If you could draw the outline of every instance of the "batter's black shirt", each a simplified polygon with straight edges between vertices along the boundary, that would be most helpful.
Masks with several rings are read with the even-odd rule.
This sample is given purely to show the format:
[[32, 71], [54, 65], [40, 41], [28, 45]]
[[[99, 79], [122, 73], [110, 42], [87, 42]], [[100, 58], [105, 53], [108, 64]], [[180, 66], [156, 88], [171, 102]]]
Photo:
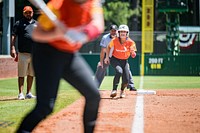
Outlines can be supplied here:
[[33, 30], [34, 26], [36, 26], [37, 22], [36, 20], [32, 19], [31, 23], [24, 18], [20, 20], [15, 23], [13, 27], [12, 34], [13, 35], [17, 36], [18, 38], [18, 51], [22, 53], [30, 53], [32, 52], [32, 48], [34, 44], [33, 40], [31, 38], [31, 34]]

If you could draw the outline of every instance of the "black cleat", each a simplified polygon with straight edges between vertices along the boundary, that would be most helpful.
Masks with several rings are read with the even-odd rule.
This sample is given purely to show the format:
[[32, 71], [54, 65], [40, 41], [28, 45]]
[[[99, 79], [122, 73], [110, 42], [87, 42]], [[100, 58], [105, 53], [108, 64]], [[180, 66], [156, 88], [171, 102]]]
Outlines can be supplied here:
[[130, 87], [130, 91], [136, 91], [138, 90], [134, 87]]

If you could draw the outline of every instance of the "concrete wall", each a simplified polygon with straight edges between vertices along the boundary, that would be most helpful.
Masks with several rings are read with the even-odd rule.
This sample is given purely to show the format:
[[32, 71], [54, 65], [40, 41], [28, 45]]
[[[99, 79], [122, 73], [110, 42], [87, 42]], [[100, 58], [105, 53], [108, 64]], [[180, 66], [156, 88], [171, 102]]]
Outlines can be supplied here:
[[18, 70], [17, 67], [17, 62], [15, 62], [13, 58], [10, 57], [10, 55], [0, 55], [0, 79], [9, 78], [17, 77]]

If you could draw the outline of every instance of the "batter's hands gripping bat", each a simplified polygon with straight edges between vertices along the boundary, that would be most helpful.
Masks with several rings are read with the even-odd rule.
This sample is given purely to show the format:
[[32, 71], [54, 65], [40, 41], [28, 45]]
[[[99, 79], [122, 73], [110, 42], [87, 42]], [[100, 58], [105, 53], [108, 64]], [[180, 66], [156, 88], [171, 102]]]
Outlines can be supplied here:
[[70, 29], [65, 26], [57, 17], [48, 7], [44, 1], [42, 0], [29, 0], [29, 2], [30, 2], [36, 7], [42, 11], [49, 19], [52, 23], [66, 33], [64, 35], [66, 39], [66, 40], [72, 44], [78, 42], [83, 43], [87, 42], [87, 35], [82, 32], [81, 33], [80, 27], [78, 28], [70, 28]]

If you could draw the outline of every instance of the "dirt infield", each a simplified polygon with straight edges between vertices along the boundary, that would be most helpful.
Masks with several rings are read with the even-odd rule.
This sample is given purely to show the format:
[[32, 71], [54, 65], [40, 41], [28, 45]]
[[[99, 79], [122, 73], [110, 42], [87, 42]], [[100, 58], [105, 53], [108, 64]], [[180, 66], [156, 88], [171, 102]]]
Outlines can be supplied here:
[[[200, 89], [192, 89], [188, 90], [158, 90], [156, 95], [144, 95], [144, 104], [143, 102], [144, 110], [144, 132], [147, 133], [198, 133], [200, 132]], [[131, 133], [135, 113], [135, 109], [136, 99], [138, 95], [134, 92], [127, 91], [126, 97], [122, 99], [118, 98], [112, 99], [109, 98], [110, 91], [101, 91], [101, 97], [102, 97], [98, 120], [96, 130], [95, 128], [95, 133]], [[82, 110], [84, 98], [80, 99], [58, 113], [50, 117], [44, 121], [40, 123], [33, 133], [83, 133], [82, 124]]]

